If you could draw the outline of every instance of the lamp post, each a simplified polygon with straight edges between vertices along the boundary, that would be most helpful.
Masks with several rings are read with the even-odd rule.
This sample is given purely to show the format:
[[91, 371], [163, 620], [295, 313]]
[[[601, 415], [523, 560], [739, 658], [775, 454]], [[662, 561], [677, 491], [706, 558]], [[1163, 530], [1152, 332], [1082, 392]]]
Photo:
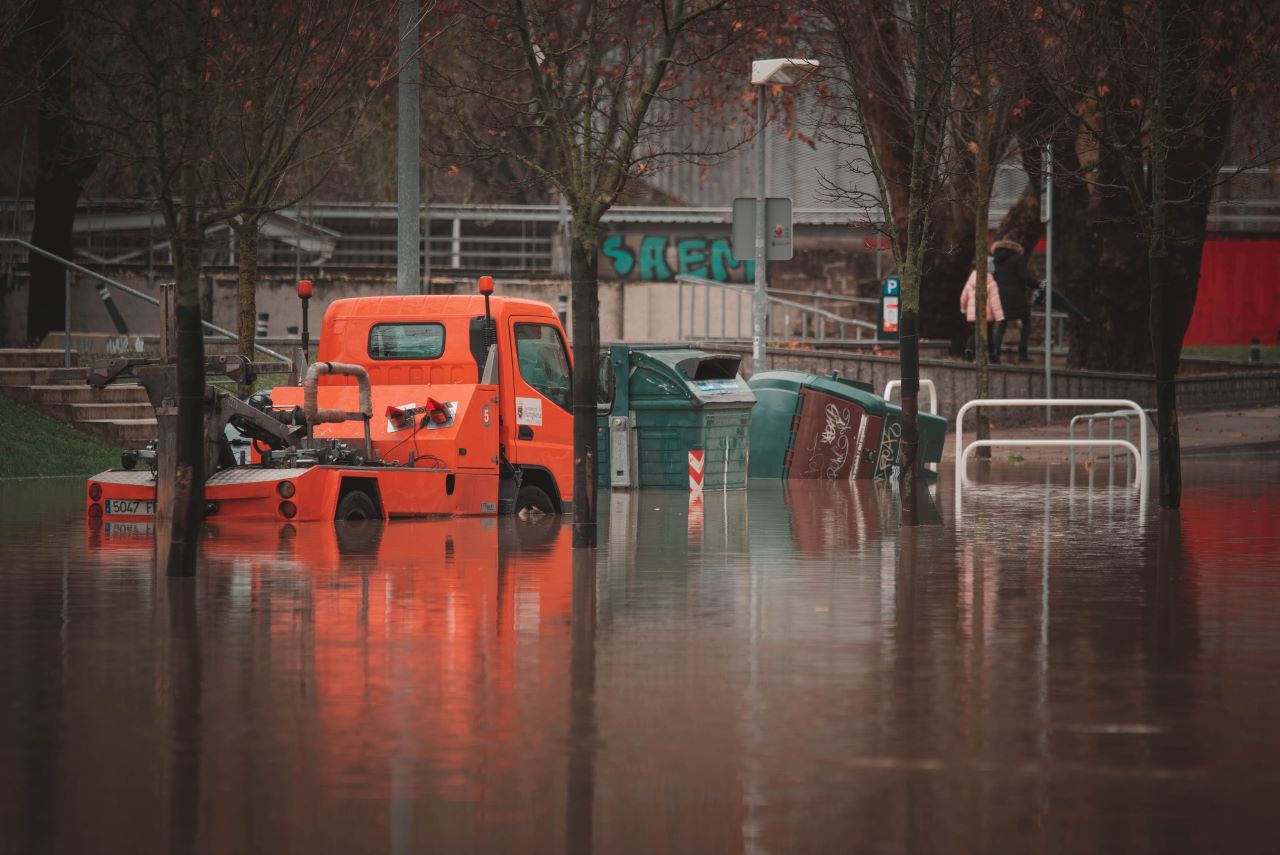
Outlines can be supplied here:
[[767, 302], [766, 249], [767, 243], [766, 194], [765, 179], [766, 171], [764, 133], [767, 115], [767, 101], [770, 86], [795, 86], [820, 66], [818, 60], [789, 58], [757, 60], [752, 62], [751, 85], [761, 87], [757, 103], [755, 203], [754, 289], [752, 303], [753, 329], [753, 374], [767, 369], [765, 341], [765, 323]]

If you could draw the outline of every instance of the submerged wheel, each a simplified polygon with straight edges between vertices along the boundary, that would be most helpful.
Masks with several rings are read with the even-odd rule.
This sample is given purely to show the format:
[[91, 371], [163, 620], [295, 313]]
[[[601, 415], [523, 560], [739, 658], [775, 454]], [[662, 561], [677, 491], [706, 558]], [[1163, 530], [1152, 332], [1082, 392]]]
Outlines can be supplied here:
[[355, 489], [346, 493], [339, 501], [335, 515], [335, 520], [344, 521], [358, 521], [379, 519], [377, 509], [372, 499], [362, 490]]
[[524, 485], [519, 490], [514, 511], [518, 516], [525, 517], [538, 514], [545, 515], [550, 515], [556, 512], [554, 504], [546, 492], [539, 487], [532, 485]]

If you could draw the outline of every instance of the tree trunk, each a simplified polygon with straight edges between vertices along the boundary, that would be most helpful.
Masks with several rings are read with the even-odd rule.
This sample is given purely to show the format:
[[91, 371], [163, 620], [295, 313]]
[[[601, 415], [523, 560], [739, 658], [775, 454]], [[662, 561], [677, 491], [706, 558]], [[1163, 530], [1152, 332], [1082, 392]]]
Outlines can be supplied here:
[[[989, 398], [990, 375], [989, 370], [989, 343], [986, 319], [987, 309], [987, 233], [985, 225], [987, 205], [981, 198], [978, 202], [979, 218], [975, 219], [974, 245], [975, 303], [975, 342], [976, 398]], [[977, 440], [990, 439], [990, 422], [985, 408], [977, 408]], [[991, 459], [991, 449], [983, 445], [975, 453], [979, 459]]]
[[902, 431], [899, 449], [899, 479], [902, 526], [915, 526], [919, 524], [918, 479], [918, 411], [919, 377], [918, 314], [915, 306], [908, 306], [905, 298], [900, 323], [901, 405], [902, 415]]
[[598, 543], [596, 526], [598, 461], [596, 404], [598, 380], [599, 317], [596, 231], [578, 225], [572, 238], [571, 257], [571, 278], [574, 372], [573, 376], [574, 490], [574, 516], [572, 546], [576, 549], [594, 549]]
[[1157, 428], [1160, 494], [1160, 507], [1172, 509], [1179, 509], [1181, 496], [1180, 445], [1176, 399], [1175, 375], [1181, 344], [1181, 335], [1171, 325], [1171, 281], [1168, 255], [1153, 253], [1148, 261], [1151, 291], [1150, 306], [1150, 328], [1156, 377]]
[[957, 312], [961, 292], [973, 263], [972, 235], [975, 224], [973, 213], [963, 204], [936, 204], [932, 219], [932, 236], [928, 242], [921, 273], [919, 334], [925, 339], [949, 341], [951, 355], [960, 356], [968, 336], [968, 327], [964, 317]]
[[182, 248], [175, 252], [178, 405], [175, 480], [173, 491], [172, 531], [167, 573], [174, 576], [195, 576], [204, 504], [204, 396], [205, 386], [203, 336], [199, 292], [203, 238], [202, 231], [197, 224], [194, 233], [188, 225], [175, 243]]
[[[205, 386], [203, 336], [200, 301], [200, 285], [205, 228], [198, 205], [200, 185], [199, 164], [193, 152], [185, 152], [178, 168], [179, 205], [170, 227], [175, 264], [176, 362], [178, 401], [175, 474], [166, 573], [172, 576], [195, 576], [204, 508], [205, 465], [204, 460], [204, 400]], [[191, 49], [181, 64], [180, 114], [193, 122], [200, 110], [201, 58]], [[201, 43], [197, 31], [199, 16], [192, 14], [184, 20], [186, 43], [189, 49]], [[187, 0], [185, 12], [194, 12], [196, 0]]]
[[246, 218], [247, 222], [237, 223], [234, 227], [238, 258], [237, 318], [238, 352], [249, 359], [253, 360], [256, 330], [256, 294], [259, 273], [258, 254], [260, 232], [258, 220]]
[[[38, 158], [31, 243], [70, 261], [73, 253], [73, 230], [77, 203], [85, 183], [95, 170], [98, 158], [88, 153], [68, 114], [71, 98], [70, 55], [66, 45], [65, 9], [62, 0], [42, 0], [33, 12], [28, 32], [35, 43], [38, 59], [37, 71], [43, 83], [37, 118], [37, 144]], [[64, 266], [31, 252], [29, 259], [30, 279], [26, 337], [29, 344], [36, 345], [52, 330], [62, 329], [65, 319]]]

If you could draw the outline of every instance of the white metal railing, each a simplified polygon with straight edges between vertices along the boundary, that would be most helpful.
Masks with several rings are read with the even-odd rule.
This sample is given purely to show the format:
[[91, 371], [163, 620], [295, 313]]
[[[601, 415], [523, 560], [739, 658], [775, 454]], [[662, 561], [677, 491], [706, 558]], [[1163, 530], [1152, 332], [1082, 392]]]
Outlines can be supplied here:
[[[929, 395], [929, 412], [936, 415], [938, 402], [936, 388], [932, 380], [925, 378], [920, 378], [919, 383], [922, 388], [927, 388]], [[888, 401], [893, 391], [900, 388], [901, 384], [901, 379], [895, 379], [887, 382], [881, 397]]]
[[[967, 483], [965, 470], [969, 454], [978, 447], [1070, 447], [1087, 444], [1101, 447], [1124, 448], [1134, 455], [1137, 470], [1134, 479], [1134, 486], [1138, 488], [1141, 507], [1145, 510], [1148, 487], [1148, 436], [1145, 412], [1137, 403], [1126, 399], [975, 399], [964, 404], [957, 413], [955, 427], [955, 501], [957, 520], [960, 516], [963, 488]], [[963, 443], [963, 420], [969, 410], [977, 408], [1020, 407], [1043, 407], [1047, 406], [1088, 407], [1104, 407], [1136, 413], [1140, 418], [1140, 438], [1138, 447], [1126, 440], [1111, 439], [1103, 440], [1066, 438], [1052, 439], [1033, 439], [1017, 438], [976, 440], [967, 444]]]
[[[1125, 440], [1131, 440], [1131, 418], [1145, 418], [1145, 414], [1141, 416], [1128, 409], [1119, 410], [1077, 415], [1072, 417], [1069, 424], [1069, 438], [1074, 439], [1077, 424], [1082, 421], [1087, 423], [1089, 440], [1093, 440], [1093, 429], [1095, 421], [1106, 420], [1108, 427], [1108, 439], [1115, 439], [1114, 430], [1116, 420], [1123, 420], [1125, 435]], [[1072, 445], [1070, 451], [1070, 462], [1073, 478], [1075, 466], [1075, 445]], [[1130, 476], [1130, 470], [1131, 458], [1126, 454], [1126, 481]], [[1093, 445], [1091, 441], [1088, 445], [1091, 461], [1093, 456]], [[1109, 469], [1113, 469], [1114, 459], [1111, 457]]]
[[[712, 310], [712, 290], [719, 289], [719, 339], [751, 339], [751, 301], [754, 287], [682, 274], [676, 277], [677, 290], [676, 311], [676, 341], [713, 337]], [[783, 337], [793, 341], [817, 341], [850, 338], [846, 328], [853, 327], [853, 340], [864, 340], [864, 330], [876, 331], [876, 324], [862, 319], [844, 317], [831, 311], [779, 296], [772, 291], [767, 298], [766, 322], [771, 326], [776, 314], [781, 310]], [[814, 295], [805, 293], [801, 296], [848, 303], [863, 303], [867, 298], [854, 298], [841, 295]], [[800, 323], [799, 335], [792, 333], [792, 311], [797, 313]], [[731, 323], [729, 316], [731, 311], [736, 311], [736, 319]], [[733, 308], [729, 304], [729, 294], [733, 294]], [[689, 294], [686, 319], [686, 288]], [[698, 300], [700, 288], [702, 299]]]

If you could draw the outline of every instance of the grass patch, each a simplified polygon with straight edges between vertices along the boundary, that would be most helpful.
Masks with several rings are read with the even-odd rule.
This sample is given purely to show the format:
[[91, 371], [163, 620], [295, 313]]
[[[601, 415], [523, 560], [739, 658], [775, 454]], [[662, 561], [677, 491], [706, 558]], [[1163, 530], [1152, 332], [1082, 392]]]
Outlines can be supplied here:
[[73, 428], [0, 396], [0, 477], [19, 477], [75, 475], [86, 476], [119, 465], [120, 450], [79, 432]]
[[[1248, 362], [1250, 353], [1250, 345], [1219, 346], [1200, 345], [1198, 346], [1184, 346], [1183, 351], [1183, 357], [1227, 360], [1235, 362]], [[1280, 363], [1280, 345], [1265, 345], [1260, 347], [1262, 363]]]

